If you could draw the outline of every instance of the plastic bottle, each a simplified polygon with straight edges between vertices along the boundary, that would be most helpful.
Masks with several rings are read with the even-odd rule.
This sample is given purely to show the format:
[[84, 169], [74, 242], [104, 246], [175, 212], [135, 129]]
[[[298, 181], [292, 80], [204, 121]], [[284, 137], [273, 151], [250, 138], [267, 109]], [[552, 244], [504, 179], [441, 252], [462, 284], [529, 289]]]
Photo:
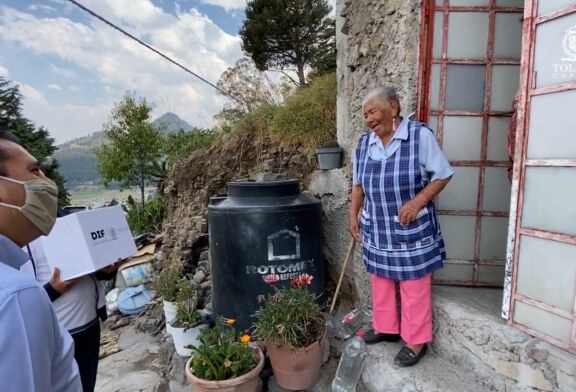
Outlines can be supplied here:
[[363, 337], [359, 336], [355, 336], [349, 340], [344, 348], [335, 377], [332, 383], [331, 392], [355, 392], [357, 384], [361, 376], [365, 357], [367, 352], [365, 343]]
[[342, 321], [341, 319], [332, 316], [324, 312], [324, 317], [326, 321], [328, 336], [330, 338], [346, 339], [350, 337], [351, 333], [347, 327]]
[[372, 322], [372, 308], [371, 304], [363, 304], [346, 315], [342, 320], [342, 322], [346, 327], [351, 335], [356, 333], [359, 330], [365, 327]]

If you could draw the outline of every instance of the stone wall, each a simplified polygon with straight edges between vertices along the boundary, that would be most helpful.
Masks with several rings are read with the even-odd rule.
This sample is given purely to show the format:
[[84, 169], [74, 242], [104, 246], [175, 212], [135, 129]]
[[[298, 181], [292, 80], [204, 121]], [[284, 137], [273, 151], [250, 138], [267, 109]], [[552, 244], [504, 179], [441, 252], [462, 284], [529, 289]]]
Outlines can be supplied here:
[[[345, 150], [347, 155], [345, 168], [326, 172], [315, 172], [310, 182], [310, 191], [322, 199], [325, 217], [324, 228], [325, 255], [332, 268], [330, 270], [333, 278], [337, 277], [349, 246], [348, 221], [349, 193], [351, 182], [351, 167], [350, 158], [360, 134], [365, 131], [361, 106], [364, 96], [372, 89], [387, 83], [396, 86], [401, 98], [402, 113], [405, 117], [416, 110], [416, 101], [418, 58], [418, 48], [420, 13], [418, 0], [338, 0], [337, 6], [338, 90], [337, 111], [337, 128], [338, 142]], [[345, 294], [350, 289], [353, 298], [363, 300], [369, 298], [369, 285], [363, 269], [359, 246], [356, 246], [346, 274], [349, 287], [345, 288]]]
[[308, 160], [303, 147], [281, 148], [267, 141], [258, 141], [250, 134], [233, 135], [229, 140], [219, 143], [213, 148], [196, 152], [180, 160], [168, 175], [164, 191], [166, 202], [166, 216], [164, 222], [163, 259], [166, 264], [176, 264], [187, 266], [187, 272], [193, 273], [198, 263], [200, 255], [196, 250], [204, 250], [208, 243], [206, 219], [207, 207], [211, 197], [227, 195], [227, 182], [250, 179], [254, 180], [286, 178], [299, 180], [303, 190], [307, 188], [309, 175], [313, 170], [315, 163]]

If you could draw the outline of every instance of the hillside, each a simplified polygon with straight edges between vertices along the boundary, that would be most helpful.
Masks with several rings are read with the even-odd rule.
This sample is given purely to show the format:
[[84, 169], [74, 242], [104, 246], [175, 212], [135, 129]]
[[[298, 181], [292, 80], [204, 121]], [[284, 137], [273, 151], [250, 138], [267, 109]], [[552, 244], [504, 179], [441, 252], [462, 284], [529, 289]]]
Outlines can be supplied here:
[[[67, 187], [71, 188], [79, 184], [92, 183], [99, 183], [100, 177], [96, 170], [97, 161], [93, 152], [94, 148], [102, 142], [104, 135], [102, 131], [98, 131], [87, 136], [80, 137], [59, 145], [58, 150], [54, 153], [54, 157], [60, 164], [60, 172], [67, 182]], [[153, 121], [152, 125], [163, 132], [168, 133], [176, 132], [180, 130], [191, 130], [193, 127], [173, 113], [166, 113]]]

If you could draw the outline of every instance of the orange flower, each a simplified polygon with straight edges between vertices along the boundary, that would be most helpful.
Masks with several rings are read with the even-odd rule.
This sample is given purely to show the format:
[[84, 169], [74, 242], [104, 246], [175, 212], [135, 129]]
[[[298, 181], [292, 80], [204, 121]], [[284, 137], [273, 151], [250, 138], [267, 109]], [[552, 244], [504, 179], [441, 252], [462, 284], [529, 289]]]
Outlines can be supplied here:
[[234, 319], [226, 319], [226, 324], [231, 326], [235, 324], [236, 320]]
[[240, 337], [240, 341], [245, 344], [247, 344], [251, 339], [250, 335], [245, 334]]

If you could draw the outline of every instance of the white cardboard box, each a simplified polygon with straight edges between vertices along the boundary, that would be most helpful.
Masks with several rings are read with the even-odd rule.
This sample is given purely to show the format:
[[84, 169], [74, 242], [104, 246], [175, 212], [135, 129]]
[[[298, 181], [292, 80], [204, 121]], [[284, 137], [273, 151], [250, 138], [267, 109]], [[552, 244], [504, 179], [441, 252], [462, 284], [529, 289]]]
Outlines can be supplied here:
[[123, 210], [120, 206], [102, 208], [75, 213], [58, 219], [48, 237], [42, 237], [42, 245], [51, 268], [58, 267], [61, 271], [61, 278], [65, 280], [85, 275], [91, 273], [116, 262], [120, 258], [126, 258], [136, 254], [137, 249]]

